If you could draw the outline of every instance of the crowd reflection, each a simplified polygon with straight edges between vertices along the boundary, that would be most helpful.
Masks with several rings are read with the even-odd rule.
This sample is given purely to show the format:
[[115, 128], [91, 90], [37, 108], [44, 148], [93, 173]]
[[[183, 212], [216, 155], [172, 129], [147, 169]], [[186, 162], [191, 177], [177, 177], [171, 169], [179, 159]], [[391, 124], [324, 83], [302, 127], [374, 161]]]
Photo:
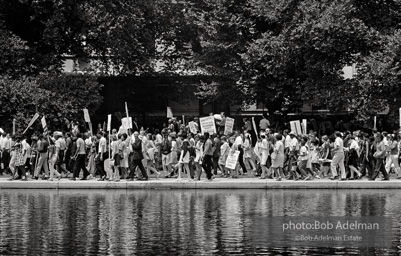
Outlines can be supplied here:
[[[366, 191], [356, 190], [343, 191], [329, 190], [136, 190], [129, 191], [121, 190], [104, 190], [100, 191], [86, 190], [0, 190], [0, 254], [16, 255], [29, 254], [74, 255], [78, 254], [95, 255], [148, 254], [169, 255], [239, 254], [278, 253], [297, 254], [306, 252], [318, 255], [324, 253], [330, 254], [347, 252], [358, 253], [363, 249], [310, 249], [284, 248], [263, 248], [255, 247], [253, 243], [252, 223], [254, 216], [393, 216], [394, 226], [400, 228], [401, 206], [401, 194], [393, 190]], [[399, 232], [395, 232], [393, 249], [375, 249], [383, 255], [393, 254], [399, 240]], [[274, 234], [268, 231], [270, 239], [274, 239]], [[374, 248], [364, 252], [375, 252]], [[277, 224], [272, 221], [268, 226]]]

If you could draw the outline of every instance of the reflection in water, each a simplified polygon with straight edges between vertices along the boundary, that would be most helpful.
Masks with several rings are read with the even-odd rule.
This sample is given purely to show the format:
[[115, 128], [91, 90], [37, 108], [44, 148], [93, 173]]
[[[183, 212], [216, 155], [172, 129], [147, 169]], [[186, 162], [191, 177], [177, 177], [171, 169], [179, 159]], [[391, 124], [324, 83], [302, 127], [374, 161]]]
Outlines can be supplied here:
[[[396, 248], [400, 241], [401, 194], [396, 190], [348, 190], [197, 190], [100, 190], [0, 190], [0, 254], [15, 255], [33, 254], [64, 255], [78, 254], [95, 255], [147, 254], [168, 255], [255, 254], [285, 254], [289, 255], [310, 254], [369, 254], [392, 255], [398, 252]], [[252, 242], [253, 235], [252, 226], [254, 216], [392, 216], [394, 229], [393, 248], [384, 249], [364, 248], [339, 248], [335, 249], [307, 248], [285, 248], [285, 244], [280, 248], [256, 247]], [[277, 225], [272, 219], [266, 218], [269, 226]], [[267, 230], [270, 239], [274, 239], [275, 235]]]

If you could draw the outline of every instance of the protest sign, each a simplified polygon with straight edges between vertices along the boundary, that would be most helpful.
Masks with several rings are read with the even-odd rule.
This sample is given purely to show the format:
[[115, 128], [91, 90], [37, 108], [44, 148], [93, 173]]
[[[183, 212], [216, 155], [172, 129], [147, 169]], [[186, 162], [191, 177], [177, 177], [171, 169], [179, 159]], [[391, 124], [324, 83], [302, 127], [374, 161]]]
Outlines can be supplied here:
[[196, 134], [198, 133], [198, 130], [196, 126], [195, 122], [192, 121], [188, 123], [190, 130], [191, 133]]
[[234, 128], [234, 124], [235, 120], [233, 118], [227, 117], [226, 118], [225, 127], [224, 131], [224, 135], [227, 135], [232, 133]]
[[225, 167], [229, 169], [234, 170], [236, 166], [239, 156], [240, 153], [237, 149], [234, 153], [230, 153], [227, 158]]
[[110, 131], [111, 131], [111, 116], [112, 118], [111, 114], [108, 115], [107, 130]]
[[83, 109], [85, 122], [90, 123], [91, 123], [90, 116], [88, 110], [89, 109]]
[[173, 115], [171, 107], [167, 107], [167, 118], [173, 118]]
[[306, 136], [307, 132], [307, 121], [308, 120], [304, 119], [302, 121], [302, 126], [303, 134], [305, 134]]
[[301, 125], [299, 120], [295, 121], [290, 121], [291, 131], [298, 135], [301, 135], [302, 134]]
[[128, 117], [130, 118], [122, 118], [121, 120], [123, 129], [127, 129], [127, 130], [131, 128], [132, 130], [132, 117]]
[[200, 120], [200, 124], [202, 133], [203, 134], [206, 132], [210, 133], [208, 134], [212, 134], [216, 133], [216, 131], [215, 120], [213, 116], [207, 116], [209, 117], [205, 117], [198, 119]]

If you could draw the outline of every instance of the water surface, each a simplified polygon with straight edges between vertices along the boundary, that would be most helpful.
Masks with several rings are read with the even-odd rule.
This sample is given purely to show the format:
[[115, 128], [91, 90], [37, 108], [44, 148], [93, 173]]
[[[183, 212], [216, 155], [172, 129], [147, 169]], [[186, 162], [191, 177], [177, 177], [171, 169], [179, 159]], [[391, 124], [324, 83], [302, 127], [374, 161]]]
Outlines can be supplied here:
[[[347, 255], [392, 255], [400, 253], [396, 246], [400, 246], [401, 193], [397, 190], [216, 190], [31, 190], [0, 190], [0, 255], [186, 255], [313, 255], [332, 254]], [[391, 235], [392, 247], [378, 249], [372, 248], [286, 248], [284, 241], [282, 247], [272, 248], [256, 245], [252, 241], [254, 233], [253, 219], [257, 216], [392, 216], [393, 228]], [[276, 239], [273, 234], [269, 239]]]

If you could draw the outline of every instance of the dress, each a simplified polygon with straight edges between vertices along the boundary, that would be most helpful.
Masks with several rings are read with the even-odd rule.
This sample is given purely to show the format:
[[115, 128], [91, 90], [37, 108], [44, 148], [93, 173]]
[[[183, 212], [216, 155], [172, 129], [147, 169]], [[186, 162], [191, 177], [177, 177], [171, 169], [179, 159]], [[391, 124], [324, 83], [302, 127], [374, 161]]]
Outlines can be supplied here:
[[261, 144], [260, 145], [259, 151], [261, 155], [261, 165], [266, 165], [269, 155], [269, 144], [267, 140], [268, 139], [263, 139]]
[[245, 159], [253, 157], [252, 156], [251, 149], [251, 145], [249, 139], [245, 139], [245, 142], [243, 143], [244, 153], [244, 157]]
[[[186, 138], [183, 143], [182, 148], [183, 149], [180, 155], [180, 160], [179, 162], [188, 164], [190, 160], [190, 153], [188, 149], [189, 147], [189, 143]], [[184, 154], [185, 151], [185, 156]]]
[[203, 142], [202, 144], [199, 140], [196, 144], [196, 155], [194, 161], [195, 162], [200, 162], [200, 160], [203, 154]]
[[130, 150], [127, 144], [129, 142], [125, 141], [120, 143], [123, 154], [123, 158], [121, 159], [120, 166], [124, 168], [128, 168], [129, 166], [129, 158]]
[[275, 151], [277, 156], [275, 159], [272, 159], [272, 168], [283, 168], [284, 164], [284, 145], [282, 141], [278, 140], [275, 145], [274, 153]]

